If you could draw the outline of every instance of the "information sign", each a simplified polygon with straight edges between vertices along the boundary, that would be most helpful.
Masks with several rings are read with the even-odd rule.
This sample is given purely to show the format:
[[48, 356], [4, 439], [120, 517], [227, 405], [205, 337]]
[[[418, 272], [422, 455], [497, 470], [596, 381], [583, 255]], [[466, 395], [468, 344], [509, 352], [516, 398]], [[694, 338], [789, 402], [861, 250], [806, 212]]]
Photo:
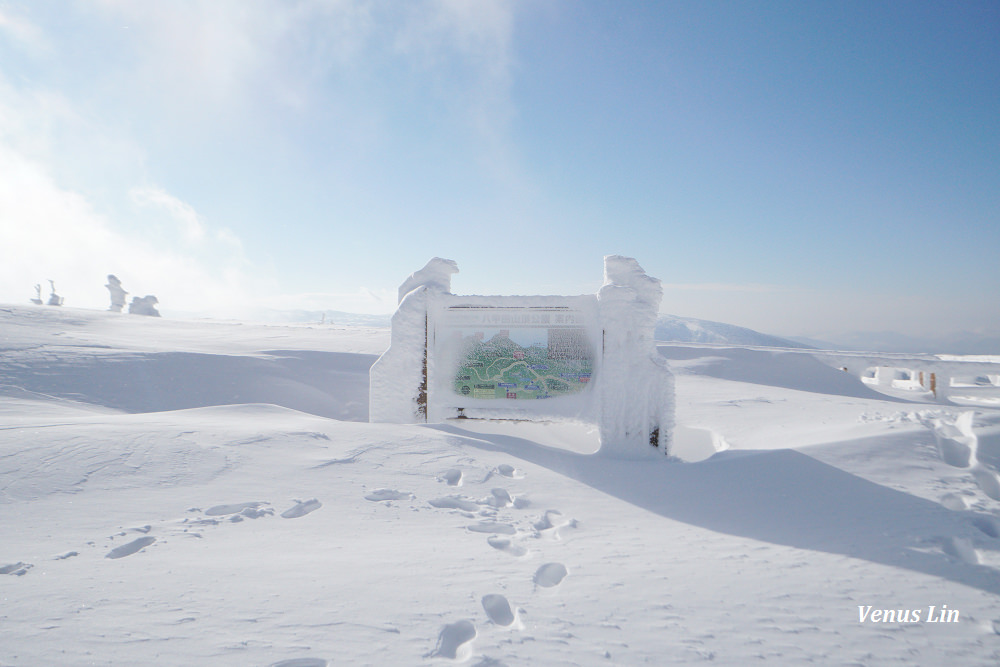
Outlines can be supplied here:
[[436, 357], [443, 365], [439, 372], [447, 379], [447, 390], [456, 398], [487, 400], [536, 400], [572, 395], [586, 390], [594, 372], [595, 348], [587, 330], [585, 312], [568, 306], [478, 306], [459, 305], [444, 308], [435, 322]]

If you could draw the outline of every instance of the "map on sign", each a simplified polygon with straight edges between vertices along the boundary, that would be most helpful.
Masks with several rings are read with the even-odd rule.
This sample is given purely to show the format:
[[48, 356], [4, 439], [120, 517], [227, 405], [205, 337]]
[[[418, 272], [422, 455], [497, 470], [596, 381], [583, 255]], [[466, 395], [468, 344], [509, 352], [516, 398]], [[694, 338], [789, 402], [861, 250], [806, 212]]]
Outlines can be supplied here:
[[584, 329], [577, 326], [500, 329], [471, 327], [454, 330], [454, 335], [461, 336], [459, 366], [452, 385], [456, 394], [476, 399], [542, 399], [577, 393], [587, 388], [593, 369], [593, 352]]

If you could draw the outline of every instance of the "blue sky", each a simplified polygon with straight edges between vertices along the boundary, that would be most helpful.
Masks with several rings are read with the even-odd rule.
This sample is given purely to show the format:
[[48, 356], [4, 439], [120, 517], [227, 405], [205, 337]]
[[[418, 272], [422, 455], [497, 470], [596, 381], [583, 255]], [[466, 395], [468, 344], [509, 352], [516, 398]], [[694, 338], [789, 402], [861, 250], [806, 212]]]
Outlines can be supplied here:
[[961, 330], [1000, 332], [1000, 5], [996, 2], [480, 2], [449, 0], [407, 2], [213, 0], [0, 2], [0, 301], [25, 302], [35, 284], [52, 278], [70, 306], [106, 308], [105, 274], [116, 273], [132, 294], [157, 294], [163, 311], [231, 313], [266, 307], [392, 312], [397, 285], [434, 255], [456, 260], [462, 272], [452, 278], [456, 293], [591, 293], [600, 286], [603, 254], [629, 254], [665, 284], [663, 312], [729, 322], [776, 334], [826, 336], [858, 330], [893, 330], [930, 336]]

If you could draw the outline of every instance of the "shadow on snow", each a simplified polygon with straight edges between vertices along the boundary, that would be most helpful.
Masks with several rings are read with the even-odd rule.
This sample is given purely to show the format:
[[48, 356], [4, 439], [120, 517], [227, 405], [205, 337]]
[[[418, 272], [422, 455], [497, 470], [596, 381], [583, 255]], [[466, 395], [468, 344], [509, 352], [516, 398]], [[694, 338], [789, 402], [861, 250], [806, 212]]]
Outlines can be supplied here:
[[791, 449], [722, 452], [699, 463], [675, 463], [665, 459], [617, 460], [595, 455], [581, 455], [510, 436], [473, 433], [449, 424], [436, 424], [428, 427], [465, 437], [468, 443], [483, 449], [504, 452], [577, 480], [595, 489], [662, 516], [713, 531], [803, 549], [847, 556], [939, 577], [1000, 595], [1000, 572], [988, 566], [970, 564], [949, 558], [940, 549], [943, 540], [951, 537], [972, 538], [980, 549], [997, 549], [999, 542], [983, 548], [983, 537], [963, 515], [946, 509], [937, 503], [877, 484]]

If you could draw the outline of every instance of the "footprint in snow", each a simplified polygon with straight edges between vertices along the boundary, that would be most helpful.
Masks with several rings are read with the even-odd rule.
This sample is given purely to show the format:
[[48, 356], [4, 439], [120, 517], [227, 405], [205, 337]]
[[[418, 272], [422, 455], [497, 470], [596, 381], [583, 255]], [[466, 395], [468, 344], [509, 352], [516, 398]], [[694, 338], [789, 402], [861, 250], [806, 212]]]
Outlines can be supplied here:
[[450, 469], [443, 473], [438, 479], [445, 482], [450, 486], [462, 486], [463, 474], [461, 470], [457, 469]]
[[434, 507], [445, 509], [456, 509], [471, 512], [477, 511], [481, 508], [479, 504], [464, 497], [458, 496], [450, 496], [429, 500], [428, 503]]
[[28, 572], [34, 565], [22, 562], [18, 562], [16, 563], [0, 566], [0, 575], [7, 575], [22, 576]]
[[306, 515], [322, 507], [322, 503], [314, 498], [306, 501], [295, 501], [296, 505], [279, 515], [283, 518], [298, 518]]
[[541, 587], [548, 588], [554, 587], [560, 584], [568, 574], [566, 567], [562, 563], [547, 563], [539, 567], [534, 576], [533, 580], [536, 585]]
[[462, 620], [455, 623], [446, 625], [440, 632], [437, 645], [434, 651], [425, 657], [439, 656], [452, 659], [465, 660], [470, 657], [472, 641], [477, 637], [477, 631], [474, 624], [468, 620]]
[[575, 528], [577, 524], [575, 520], [569, 519], [558, 510], [547, 510], [544, 515], [534, 522], [533, 526], [540, 535], [545, 535], [557, 540], [561, 538], [559, 530], [566, 527]]
[[236, 516], [254, 519], [266, 516], [273, 516], [274, 512], [273, 508], [264, 507], [266, 508], [245, 508]]
[[105, 557], [111, 559], [119, 559], [133, 554], [156, 542], [156, 538], [151, 536], [145, 536], [128, 543], [112, 549]]
[[503, 595], [497, 594], [488, 594], [482, 598], [482, 605], [487, 615], [492, 622], [501, 626], [508, 627], [515, 623], [517, 619], [516, 613], [512, 610], [507, 599]]
[[246, 510], [255, 510], [268, 503], [260, 502], [243, 502], [245, 503], [226, 504], [214, 506], [205, 511], [205, 515], [210, 516], [222, 516], [242, 513]]
[[414, 497], [412, 493], [404, 492], [392, 489], [382, 489], [378, 489], [364, 496], [366, 500], [378, 502], [383, 501], [402, 500], [411, 499]]
[[503, 534], [512, 535], [517, 533], [515, 527], [509, 524], [498, 523], [489, 521], [480, 521], [482, 522], [465, 527], [471, 532], [497, 534]]
[[491, 497], [489, 500], [489, 504], [494, 507], [501, 508], [511, 507], [515, 502], [509, 493], [504, 488], [495, 488], [491, 490]]
[[508, 464], [500, 464], [493, 470], [498, 474], [504, 477], [511, 478], [523, 478], [524, 474], [515, 467]]
[[491, 535], [487, 540], [488, 544], [493, 548], [518, 558], [525, 557], [528, 553], [528, 549], [508, 538], [502, 537], [498, 535]]

